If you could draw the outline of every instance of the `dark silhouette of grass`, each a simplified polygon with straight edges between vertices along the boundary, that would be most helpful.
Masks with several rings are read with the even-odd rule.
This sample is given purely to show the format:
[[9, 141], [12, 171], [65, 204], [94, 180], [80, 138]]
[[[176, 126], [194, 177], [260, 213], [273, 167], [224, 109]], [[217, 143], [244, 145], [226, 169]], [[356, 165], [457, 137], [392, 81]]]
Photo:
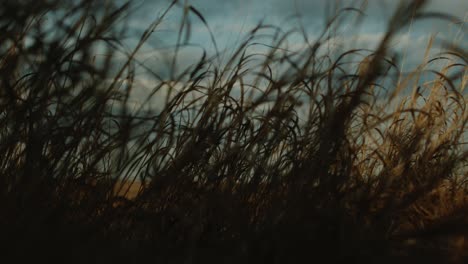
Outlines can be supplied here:
[[[319, 50], [331, 39], [330, 31], [350, 10], [344, 10], [325, 27], [321, 37], [304, 51], [290, 53], [281, 48], [289, 32], [259, 24], [223, 65], [216, 57], [203, 56], [198, 63], [176, 73], [174, 61], [170, 81], [163, 79], [136, 58], [138, 52], [165, 17], [167, 10], [147, 28], [133, 51], [124, 51], [121, 39], [129, 6], [104, 6], [101, 1], [83, 0], [70, 3], [59, 1], [5, 1], [0, 8], [0, 238], [5, 258], [21, 261], [31, 257], [51, 262], [92, 263], [140, 263], [147, 261], [166, 263], [291, 263], [303, 261], [333, 263], [465, 263], [468, 259], [465, 238], [468, 232], [466, 170], [468, 153], [466, 147], [466, 51], [458, 47], [450, 47], [438, 57], [426, 59], [412, 74], [401, 76], [388, 45], [398, 32], [414, 18], [435, 17], [452, 19], [442, 14], [424, 14], [420, 11], [426, 0], [406, 1], [397, 9], [381, 42], [375, 50], [351, 50], [338, 54], [324, 54]], [[142, 107], [135, 110], [129, 105], [138, 88], [137, 67], [143, 67], [154, 80], [153, 94], [141, 100]], [[269, 30], [278, 34], [265, 57], [249, 52], [259, 36]], [[209, 28], [209, 24], [195, 7], [188, 6], [185, 15], [194, 15]], [[188, 22], [180, 25], [180, 41], [175, 50], [182, 48], [184, 32], [190, 31]], [[153, 100], [161, 102], [159, 111], [146, 109]], [[430, 72], [433, 80], [421, 82], [420, 75]], [[442, 60], [450, 62], [437, 70], [430, 68]], [[383, 81], [395, 76], [402, 81], [389, 84]], [[348, 63], [348, 57], [361, 58], [357, 63]], [[177, 0], [167, 8], [176, 8]]]

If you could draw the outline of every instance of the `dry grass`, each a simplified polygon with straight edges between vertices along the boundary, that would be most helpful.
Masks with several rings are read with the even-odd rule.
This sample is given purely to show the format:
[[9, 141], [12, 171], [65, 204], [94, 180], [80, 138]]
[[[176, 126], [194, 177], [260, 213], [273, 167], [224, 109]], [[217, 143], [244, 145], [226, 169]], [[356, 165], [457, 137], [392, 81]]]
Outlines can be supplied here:
[[[426, 1], [404, 1], [388, 24], [388, 32], [375, 50], [351, 50], [336, 54], [323, 53], [338, 20], [332, 18], [320, 38], [306, 49], [295, 54], [282, 49], [285, 38], [273, 35], [265, 56], [251, 54], [250, 49], [266, 33], [281, 33], [270, 26], [258, 25], [237, 48], [225, 64], [220, 65], [217, 57], [202, 57], [198, 64], [174, 71], [174, 63], [166, 66], [173, 71], [170, 80], [163, 79], [138, 60], [138, 53], [167, 14], [167, 10], [150, 25], [132, 52], [124, 51], [120, 43], [128, 6], [104, 6], [99, 1], [83, 0], [65, 4], [61, 1], [8, 1], [0, 7], [0, 220], [1, 247], [17, 262], [29, 256], [53, 262], [139, 263], [145, 261], [168, 263], [222, 262], [227, 263], [280, 263], [301, 261], [339, 263], [467, 263], [467, 151], [466, 144], [468, 116], [466, 108], [467, 54], [461, 47], [450, 46], [436, 58], [427, 57], [415, 71], [406, 75], [400, 74], [395, 54], [388, 46], [400, 30], [418, 14]], [[154, 79], [151, 92], [136, 110], [132, 103], [138, 91], [138, 70], [146, 70], [145, 77]], [[206, 21], [194, 7], [187, 7], [184, 14]], [[179, 32], [190, 31], [188, 20], [183, 21]], [[157, 110], [147, 108], [153, 102], [159, 102]], [[176, 0], [168, 9], [177, 8]]]

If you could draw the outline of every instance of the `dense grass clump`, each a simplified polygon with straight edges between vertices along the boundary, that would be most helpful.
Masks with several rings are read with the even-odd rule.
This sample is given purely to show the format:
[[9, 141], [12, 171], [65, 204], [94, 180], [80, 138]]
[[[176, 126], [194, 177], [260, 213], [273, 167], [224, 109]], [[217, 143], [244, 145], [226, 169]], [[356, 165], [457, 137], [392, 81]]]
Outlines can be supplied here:
[[[141, 263], [148, 260], [163, 263], [293, 263], [301, 261], [335, 263], [466, 263], [468, 226], [467, 166], [468, 162], [466, 92], [468, 55], [463, 48], [446, 45], [446, 51], [430, 58], [431, 41], [426, 48], [426, 56], [414, 71], [403, 74], [398, 68], [399, 62], [389, 43], [414, 19], [433, 17], [452, 19], [449, 15], [421, 13], [426, 0], [403, 1], [388, 24], [388, 30], [376, 48], [324, 52], [338, 23], [343, 23], [351, 9], [336, 12], [318, 39], [309, 44], [303, 50], [292, 52], [284, 48], [288, 36], [298, 32], [259, 24], [226, 60], [204, 54], [197, 64], [176, 70], [176, 61], [167, 64], [171, 77], [162, 77], [138, 59], [139, 52], [164, 19], [169, 9], [179, 8], [176, 0], [147, 28], [133, 50], [128, 51], [123, 43], [130, 4], [119, 6], [99, 1], [83, 0], [79, 1], [6, 1], [0, 7], [0, 242], [7, 256], [20, 260], [30, 256], [54, 262]], [[184, 18], [175, 52], [183, 48], [183, 35], [190, 36], [190, 23]], [[184, 16], [194, 16], [209, 27], [209, 23], [195, 7], [185, 6]], [[141, 98], [141, 76], [150, 81], [151, 92]], [[266, 39], [270, 40], [262, 54], [250, 50]]]

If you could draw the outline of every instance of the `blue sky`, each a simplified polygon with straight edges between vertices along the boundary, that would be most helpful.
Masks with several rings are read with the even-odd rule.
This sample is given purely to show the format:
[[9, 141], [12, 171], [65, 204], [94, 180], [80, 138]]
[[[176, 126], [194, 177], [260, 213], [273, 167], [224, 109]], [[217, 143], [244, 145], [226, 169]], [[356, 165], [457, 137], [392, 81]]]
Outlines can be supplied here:
[[[168, 70], [167, 64], [177, 38], [177, 33], [181, 20], [184, 3], [192, 5], [203, 15], [214, 35], [219, 49], [229, 52], [245, 38], [248, 32], [260, 22], [279, 26], [284, 30], [296, 28], [302, 23], [311, 41], [316, 37], [323, 28], [328, 4], [335, 1], [341, 7], [358, 7], [363, 1], [347, 0], [217, 0], [179, 0], [180, 4], [171, 10], [140, 52], [139, 58], [157, 71], [164, 75]], [[466, 23], [468, 19], [468, 0], [433, 0], [426, 6], [425, 11], [435, 11], [449, 14], [457, 17], [466, 22], [456, 26], [447, 21], [433, 19], [416, 22], [409, 27], [401, 31], [399, 37], [395, 39], [394, 47], [406, 57], [405, 67], [409, 68], [419, 63], [429, 38], [432, 34], [436, 34], [436, 40], [448, 40], [455, 41], [464, 48], [468, 48], [468, 39]], [[343, 49], [355, 47], [364, 48], [371, 48], [375, 46], [386, 29], [386, 25], [399, 0], [368, 0], [365, 9], [365, 15], [359, 27], [353, 24], [343, 24], [339, 34], [341, 38], [336, 41]], [[170, 0], [135, 0], [131, 2], [135, 8], [129, 24], [130, 28], [126, 41], [130, 47], [137, 41], [146, 27], [160, 15], [169, 4]], [[179, 55], [179, 65], [184, 66], [194, 63], [200, 58], [203, 49], [213, 54], [214, 50], [207, 28], [194, 14], [189, 14], [191, 24], [190, 47], [183, 48]], [[292, 49], [306, 44], [297, 34], [291, 37], [289, 44]]]

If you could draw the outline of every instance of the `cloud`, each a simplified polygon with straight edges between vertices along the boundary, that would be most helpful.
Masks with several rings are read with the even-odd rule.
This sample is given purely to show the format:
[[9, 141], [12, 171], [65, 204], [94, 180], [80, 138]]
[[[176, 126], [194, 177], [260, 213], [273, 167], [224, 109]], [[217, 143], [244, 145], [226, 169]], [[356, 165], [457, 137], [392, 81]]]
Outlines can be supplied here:
[[[359, 6], [360, 1], [356, 0], [327, 1], [323, 0], [231, 0], [227, 1], [211, 0], [187, 0], [192, 5], [203, 15], [214, 35], [219, 48], [223, 50], [232, 50], [238, 46], [251, 29], [255, 27], [261, 20], [279, 26], [285, 31], [290, 28], [297, 27], [300, 21], [304, 27], [311, 41], [315, 40], [322, 29], [324, 24], [326, 11], [330, 2], [337, 2], [339, 7]], [[366, 15], [360, 27], [345, 23], [338, 33], [338, 37], [329, 41], [333, 45], [358, 48], [374, 48], [383, 36], [389, 18], [399, 2], [398, 0], [368, 0], [368, 4], [365, 10]], [[429, 37], [433, 33], [437, 33], [437, 40], [457, 40], [459, 44], [465, 45], [467, 37], [463, 30], [442, 20], [426, 19], [415, 23], [400, 32], [391, 45], [406, 57], [406, 66], [420, 63]], [[170, 48], [163, 48], [174, 46], [176, 42], [183, 9], [179, 6], [171, 11], [154, 33], [139, 56], [140, 60], [145, 62], [151, 69], [165, 77], [169, 76], [170, 62], [174, 53]], [[190, 43], [197, 44], [199, 48], [184, 48], [180, 50], [177, 63], [177, 68], [181, 69], [197, 62], [201, 55], [202, 47], [210, 54], [214, 54], [214, 48], [207, 28], [195, 14], [190, 14], [191, 34]], [[169, 4], [170, 0], [162, 1], [140, 0], [135, 4], [139, 7], [132, 18], [131, 25], [135, 33], [133, 39], [137, 39], [147, 25], [156, 18]], [[468, 3], [464, 0], [433, 0], [426, 6], [425, 10], [446, 13], [460, 17], [468, 16]], [[300, 49], [307, 46], [303, 39], [296, 35], [289, 39], [288, 48], [292, 50]], [[251, 52], [266, 50], [259, 47], [251, 47]], [[270, 45], [270, 39], [266, 38], [258, 41]], [[294, 17], [295, 13], [300, 15], [300, 20]]]

